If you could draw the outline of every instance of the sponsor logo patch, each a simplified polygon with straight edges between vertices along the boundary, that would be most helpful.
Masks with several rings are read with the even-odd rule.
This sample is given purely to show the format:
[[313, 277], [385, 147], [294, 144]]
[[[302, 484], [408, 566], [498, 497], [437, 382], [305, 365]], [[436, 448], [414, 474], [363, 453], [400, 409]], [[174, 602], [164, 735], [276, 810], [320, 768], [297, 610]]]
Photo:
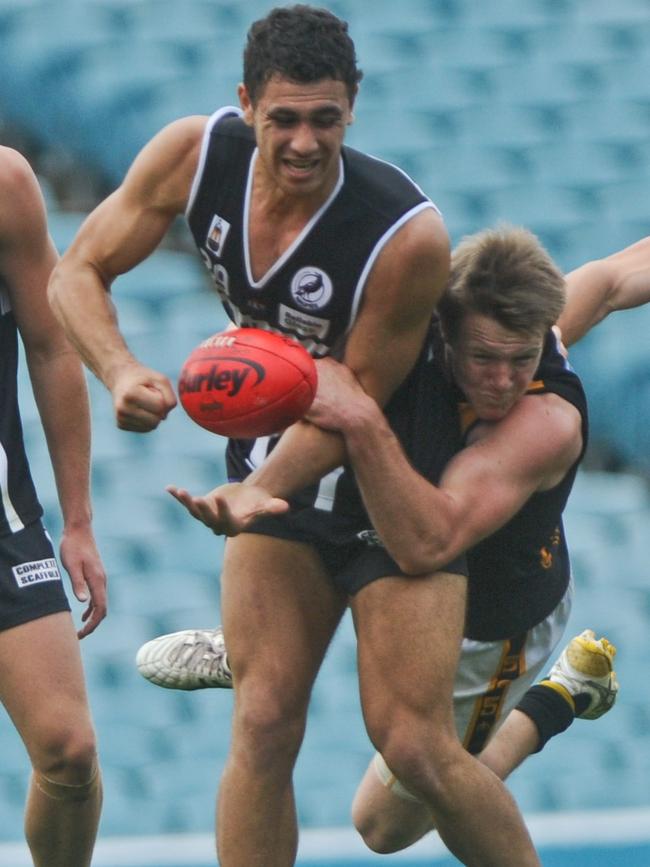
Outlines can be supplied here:
[[317, 337], [321, 339], [325, 338], [329, 330], [330, 324], [329, 320], [324, 319], [306, 314], [293, 310], [285, 305], [279, 304], [278, 319], [280, 326], [303, 337]]
[[29, 561], [12, 567], [12, 571], [17, 584], [20, 589], [39, 583], [50, 581], [60, 581], [61, 578], [56, 559], [51, 558], [34, 561]]
[[223, 248], [230, 228], [230, 224], [217, 214], [214, 214], [206, 238], [206, 248], [217, 257], [221, 257]]

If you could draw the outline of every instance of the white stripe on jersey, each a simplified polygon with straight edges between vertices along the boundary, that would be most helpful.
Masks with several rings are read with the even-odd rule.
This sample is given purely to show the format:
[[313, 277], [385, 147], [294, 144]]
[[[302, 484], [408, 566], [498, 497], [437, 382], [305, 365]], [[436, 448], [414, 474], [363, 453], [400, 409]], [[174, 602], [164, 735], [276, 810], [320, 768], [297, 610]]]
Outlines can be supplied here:
[[[338, 467], [327, 474], [319, 481], [318, 492], [313, 507], [325, 511], [331, 512], [333, 508], [337, 483], [340, 476], [344, 472], [344, 467]], [[268, 455], [270, 442], [273, 437], [265, 436], [256, 439], [246, 460], [246, 462], [251, 469], [255, 469], [262, 465]]]
[[247, 459], [246, 460], [251, 469], [255, 469], [263, 463], [268, 454], [271, 437], [265, 436], [256, 439]]
[[8, 483], [8, 462], [6, 452], [0, 443], [0, 489], [5, 516], [10, 529], [14, 533], [24, 529], [24, 525], [17, 513], [9, 496]]
[[347, 331], [349, 333], [356, 319], [367, 280], [369, 274], [376, 260], [388, 242], [393, 236], [403, 225], [420, 212], [426, 209], [431, 208], [438, 213], [440, 212], [432, 201], [428, 200], [420, 203], [404, 214], [394, 223], [389, 228], [379, 240], [368, 258], [362, 273], [356, 287], [350, 314], [350, 319]]
[[339, 176], [335, 186], [327, 199], [314, 214], [289, 246], [280, 256], [260, 279], [256, 281], [253, 276], [250, 251], [251, 247], [249, 237], [250, 211], [252, 196], [254, 169], [259, 153], [257, 147], [252, 155], [244, 198], [243, 230], [244, 234], [243, 241], [246, 275], [250, 286], [258, 290], [262, 289], [300, 246], [337, 196], [345, 180], [343, 160], [339, 157]]
[[212, 114], [207, 121], [203, 136], [199, 159], [195, 175], [193, 179], [192, 184], [185, 211], [185, 217], [188, 218], [193, 207], [198, 189], [204, 170], [210, 138], [210, 134], [215, 124], [224, 116], [231, 115], [241, 117], [243, 113], [240, 108], [233, 106], [225, 106]]
[[332, 511], [336, 492], [336, 485], [340, 476], [344, 472], [344, 467], [338, 467], [330, 472], [321, 479], [319, 484], [317, 497], [314, 504], [314, 508], [326, 511]]

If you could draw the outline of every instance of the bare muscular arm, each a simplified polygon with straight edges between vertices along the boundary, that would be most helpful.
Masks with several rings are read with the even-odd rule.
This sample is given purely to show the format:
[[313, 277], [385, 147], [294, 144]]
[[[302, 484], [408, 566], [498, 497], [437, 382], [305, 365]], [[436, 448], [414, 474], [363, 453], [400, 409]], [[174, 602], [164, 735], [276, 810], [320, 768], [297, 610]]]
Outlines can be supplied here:
[[650, 301], [650, 237], [647, 237], [603, 259], [590, 261], [566, 275], [567, 301], [563, 314], [557, 322], [561, 329], [563, 342], [568, 346], [576, 342], [613, 311], [639, 306]]
[[405, 572], [417, 575], [434, 571], [502, 526], [518, 511], [533, 493], [556, 485], [579, 455], [582, 443], [580, 416], [576, 409], [555, 394], [524, 396], [502, 421], [480, 424], [475, 441], [456, 455], [448, 465], [437, 487], [421, 476], [410, 464], [378, 405], [363, 393], [344, 369], [325, 359], [318, 364], [321, 377], [328, 376], [327, 364], [337, 378], [336, 401], [329, 400], [327, 406], [315, 404], [313, 414], [315, 421], [332, 424], [344, 432], [349, 456], [373, 525], [391, 554]]
[[196, 168], [206, 117], [189, 117], [171, 124], [151, 140], [138, 155], [121, 186], [89, 215], [70, 247], [54, 270], [49, 286], [49, 298], [54, 312], [86, 364], [112, 393], [118, 426], [128, 430], [145, 431], [155, 428], [175, 405], [176, 399], [172, 386], [163, 375], [140, 364], [130, 352], [119, 330], [117, 318], [110, 296], [110, 286], [115, 277], [131, 269], [153, 252], [162, 239], [174, 218], [184, 212]]
[[46, 292], [48, 278], [57, 260], [57, 253], [48, 234], [44, 202], [33, 172], [22, 156], [7, 148], [0, 149], [0, 272], [23, 343], [35, 398], [45, 433], [63, 518], [63, 535], [60, 548], [61, 559], [70, 576], [75, 595], [89, 604], [81, 618], [86, 622], [78, 634], [82, 637], [92, 632], [106, 615], [106, 576], [94, 541], [89, 486], [90, 436], [89, 407], [84, 373], [77, 355], [66, 339], [47, 303]]

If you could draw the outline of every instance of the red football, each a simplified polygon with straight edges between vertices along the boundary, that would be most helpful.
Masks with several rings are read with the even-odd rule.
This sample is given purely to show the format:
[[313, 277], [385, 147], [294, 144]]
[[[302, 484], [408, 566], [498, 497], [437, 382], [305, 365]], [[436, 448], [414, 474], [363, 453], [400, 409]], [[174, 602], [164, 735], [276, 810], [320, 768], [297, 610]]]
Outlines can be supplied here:
[[200, 426], [214, 433], [234, 438], [252, 438], [278, 433], [302, 417], [311, 404], [316, 391], [317, 375], [314, 360], [298, 342], [285, 336], [255, 328], [240, 328], [215, 334], [204, 341], [192, 351], [182, 367], [178, 385], [180, 401], [189, 416]]

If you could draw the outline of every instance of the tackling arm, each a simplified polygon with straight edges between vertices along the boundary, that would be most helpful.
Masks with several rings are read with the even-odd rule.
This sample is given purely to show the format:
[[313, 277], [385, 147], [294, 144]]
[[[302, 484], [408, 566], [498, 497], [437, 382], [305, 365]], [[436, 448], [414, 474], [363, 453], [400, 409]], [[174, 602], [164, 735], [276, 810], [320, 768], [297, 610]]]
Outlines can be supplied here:
[[579, 455], [582, 442], [580, 416], [576, 409], [556, 395], [525, 396], [500, 422], [480, 424], [475, 441], [456, 455], [446, 468], [438, 486], [433, 485], [411, 465], [377, 404], [362, 392], [349, 373], [328, 360], [319, 362], [319, 375], [323, 380], [323, 396], [331, 376], [337, 380], [337, 390], [328, 389], [330, 395], [338, 394], [336, 401], [317, 399], [311, 415], [316, 423], [328, 424], [344, 432], [348, 453], [371, 521], [391, 555], [407, 574], [423, 574], [438, 570], [455, 557], [498, 529], [516, 513], [533, 493], [556, 485]]

